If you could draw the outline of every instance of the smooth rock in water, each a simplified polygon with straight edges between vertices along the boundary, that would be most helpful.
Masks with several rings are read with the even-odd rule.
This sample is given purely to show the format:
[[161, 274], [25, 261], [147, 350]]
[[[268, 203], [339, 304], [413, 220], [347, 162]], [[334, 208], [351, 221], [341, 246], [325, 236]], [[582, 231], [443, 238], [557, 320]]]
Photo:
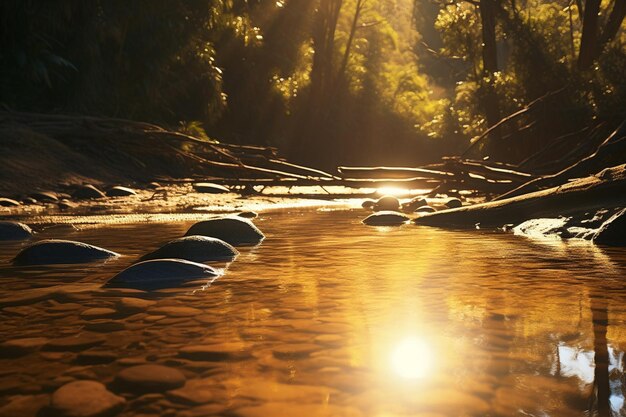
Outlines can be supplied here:
[[3, 357], [7, 357], [20, 356], [37, 350], [43, 346], [48, 342], [48, 339], [41, 337], [31, 337], [29, 338], [23, 338], [8, 340], [0, 344], [0, 353]]
[[49, 405], [50, 399], [48, 394], [41, 394], [39, 395], [17, 395], [7, 398], [8, 402], [0, 408], [0, 417], [34, 417], [41, 416], [41, 410], [45, 407]]
[[418, 196], [403, 204], [402, 205], [402, 211], [405, 212], [409, 213], [413, 212], [418, 208], [422, 206], [427, 205], [427, 201], [424, 197]]
[[399, 225], [403, 224], [410, 220], [410, 218], [403, 214], [398, 212], [392, 211], [383, 211], [372, 214], [362, 221], [368, 225], [384, 226], [388, 226]]
[[237, 216], [244, 218], [256, 218], [258, 215], [259, 214], [253, 211], [245, 211], [237, 214]]
[[236, 360], [242, 360], [250, 357], [251, 353], [248, 345], [240, 342], [232, 342], [228, 343], [223, 343], [204, 345], [190, 345], [182, 347], [179, 351], [179, 355], [180, 357], [195, 361], [213, 361]]
[[255, 245], [261, 242], [265, 236], [250, 220], [238, 217], [222, 217], [203, 221], [195, 224], [187, 231], [186, 236], [199, 235], [212, 237], [220, 239], [234, 246], [241, 245]]
[[187, 236], [169, 242], [160, 248], [141, 257], [140, 260], [162, 259], [173, 258], [178, 259], [182, 259], [195, 262], [220, 261], [232, 261], [239, 253], [234, 247], [220, 239], [204, 236]]
[[5, 207], [15, 207], [21, 205], [18, 201], [11, 199], [2, 197], [1, 199], [0, 197], [0, 206]]
[[62, 210], [78, 207], [76, 206], [78, 205], [72, 202], [67, 199], [63, 199], [58, 202], [58, 207]]
[[102, 383], [94, 381], [82, 380], [80, 381], [74, 381], [64, 385], [55, 391], [52, 397], [50, 404], [51, 409], [55, 411], [55, 416], [64, 417], [101, 417], [112, 416], [120, 412], [123, 408], [125, 404], [125, 399], [110, 392]]
[[72, 197], [79, 200], [86, 199], [93, 199], [104, 198], [105, 194], [94, 186], [92, 185], [83, 185], [72, 193]]
[[33, 265], [56, 264], [69, 264], [84, 263], [107, 259], [119, 256], [119, 254], [99, 247], [80, 242], [64, 240], [58, 240], [50, 239], [37, 242], [25, 248], [14, 258], [13, 263], [16, 265]]
[[221, 185], [212, 183], [195, 183], [193, 186], [194, 190], [199, 193], [208, 193], [212, 194], [229, 193], [230, 191], [229, 189]]
[[54, 339], [49, 340], [42, 348], [42, 350], [60, 352], [78, 352], [96, 346], [103, 344], [105, 340], [102, 336], [86, 333], [87, 334], [82, 334]]
[[376, 203], [375, 201], [370, 199], [367, 199], [362, 202], [361, 207], [366, 209], [370, 209], [370, 210], [374, 208], [374, 206]]
[[138, 194], [132, 189], [127, 187], [119, 186], [115, 186], [106, 191], [106, 196], [113, 197], [119, 197], [126, 196], [134, 195]]
[[22, 203], [26, 205], [31, 205], [38, 204], [37, 200], [31, 197], [27, 197], [22, 199]]
[[449, 208], [458, 208], [462, 206], [462, 203], [460, 199], [456, 198], [451, 198], [445, 202], [445, 206]]
[[9, 221], [0, 221], [0, 241], [5, 240], [23, 240], [28, 239], [32, 237], [33, 233], [32, 229], [28, 226], [22, 223]]
[[50, 202], [54, 203], [58, 201], [58, 197], [57, 197], [56, 193], [49, 191], [38, 191], [33, 193], [29, 196], [40, 202], [48, 203]]
[[433, 207], [426, 205], [419, 207], [416, 209], [415, 210], [416, 213], [429, 213], [436, 212], [436, 208], [435, 210]]
[[114, 381], [115, 385], [124, 391], [139, 393], [162, 392], [182, 387], [186, 383], [186, 378], [179, 370], [161, 365], [147, 364], [134, 366], [124, 369], [117, 374]]
[[599, 244], [615, 246], [626, 246], [626, 208], [624, 208], [605, 221], [598, 229], [598, 230], [592, 238], [593, 242]]
[[400, 203], [397, 197], [386, 195], [378, 199], [373, 208], [375, 212], [376, 211], [396, 211], [400, 209]]
[[123, 297], [117, 301], [116, 305], [117, 311], [123, 314], [130, 314], [144, 311], [149, 307], [155, 304], [155, 301], [138, 298], [127, 297]]
[[173, 287], [189, 281], [196, 280], [203, 278], [214, 278], [219, 275], [217, 271], [210, 266], [202, 264], [179, 259], [159, 259], [140, 262], [131, 266], [119, 273], [107, 282], [106, 287], [131, 288], [145, 290], [153, 290]]

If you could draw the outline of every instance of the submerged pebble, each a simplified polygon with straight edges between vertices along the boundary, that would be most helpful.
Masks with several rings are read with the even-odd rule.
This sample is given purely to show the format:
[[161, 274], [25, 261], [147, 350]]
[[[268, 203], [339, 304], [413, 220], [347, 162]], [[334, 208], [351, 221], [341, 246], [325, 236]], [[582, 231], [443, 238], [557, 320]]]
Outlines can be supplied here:
[[116, 414], [124, 407], [125, 399], [112, 393], [100, 382], [85, 380], [69, 382], [56, 390], [52, 396], [50, 407], [54, 412], [54, 416], [65, 417], [98, 417], [111, 416]]
[[400, 225], [405, 223], [411, 219], [409, 217], [401, 213], [393, 211], [382, 211], [373, 214], [364, 219], [363, 222], [368, 225], [385, 226]]
[[234, 246], [241, 245], [254, 245], [259, 243], [264, 239], [264, 235], [250, 220], [238, 217], [225, 217], [206, 220], [195, 224], [187, 231], [186, 236], [199, 235], [212, 237], [220, 239]]
[[33, 265], [56, 264], [66, 264], [85, 263], [119, 256], [119, 254], [99, 247], [80, 242], [64, 240], [58, 240], [50, 239], [37, 242], [25, 248], [14, 258], [13, 263], [16, 265]]
[[158, 259], [140, 262], [129, 267], [116, 275], [107, 282], [106, 286], [111, 287], [115, 287], [132, 288], [146, 290], [151, 290], [167, 288], [179, 285], [185, 282], [205, 278], [214, 278], [219, 275], [217, 271], [210, 266], [180, 259]]
[[163, 392], [182, 387], [185, 383], [186, 379], [182, 372], [176, 369], [160, 365], [148, 364], [142, 365], [132, 366], [123, 370], [116, 375], [114, 384], [123, 391], [137, 393], [142, 393]]
[[5, 240], [23, 240], [28, 239], [32, 237], [33, 233], [32, 229], [28, 226], [22, 223], [10, 221], [0, 221], [0, 241]]
[[141, 257], [140, 260], [163, 259], [170, 258], [183, 259], [195, 262], [220, 261], [232, 261], [239, 253], [234, 247], [220, 239], [212, 237], [195, 236], [187, 236], [173, 240], [156, 250]]

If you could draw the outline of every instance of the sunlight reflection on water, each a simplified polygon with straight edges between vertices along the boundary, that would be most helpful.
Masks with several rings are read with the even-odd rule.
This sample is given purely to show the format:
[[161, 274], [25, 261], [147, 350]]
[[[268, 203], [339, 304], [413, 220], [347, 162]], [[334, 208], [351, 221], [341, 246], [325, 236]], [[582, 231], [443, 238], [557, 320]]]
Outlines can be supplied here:
[[[603, 336], [609, 356], [605, 381], [611, 388], [608, 400], [615, 411], [623, 408], [623, 353], [626, 348], [626, 251], [573, 242], [549, 242], [484, 231], [454, 231], [408, 225], [380, 228], [361, 225], [365, 211], [288, 210], [263, 213], [254, 221], [268, 238], [258, 247], [244, 249], [234, 262], [223, 266], [225, 274], [202, 291], [186, 287], [151, 293], [101, 289], [101, 284], [142, 255], [185, 233], [194, 218], [180, 222], [119, 224], [93, 227], [63, 235], [42, 232], [38, 238], [71, 238], [123, 253], [123, 257], [98, 265], [16, 268], [8, 263], [24, 243], [0, 244], [0, 330], [5, 340], [39, 337], [50, 339], [87, 336], [99, 339], [98, 345], [77, 351], [33, 351], [18, 357], [0, 358], [0, 407], [14, 396], [39, 394], [45, 397], [64, 381], [79, 378], [101, 380], [108, 385], [128, 363], [157, 363], [182, 370], [191, 384], [185, 392], [152, 394], [152, 415], [213, 415], [244, 417], [263, 415], [304, 416], [513, 416], [518, 415], [585, 416], [595, 392], [596, 372], [594, 357]], [[141, 414], [147, 398], [130, 395], [124, 417]], [[148, 299], [147, 307], [129, 312], [120, 307], [122, 297]], [[113, 356], [109, 364], [83, 365], [80, 360], [103, 352]], [[209, 349], [205, 356], [186, 356], [180, 352], [191, 345]], [[90, 316], [95, 308], [104, 308], [103, 316]]]

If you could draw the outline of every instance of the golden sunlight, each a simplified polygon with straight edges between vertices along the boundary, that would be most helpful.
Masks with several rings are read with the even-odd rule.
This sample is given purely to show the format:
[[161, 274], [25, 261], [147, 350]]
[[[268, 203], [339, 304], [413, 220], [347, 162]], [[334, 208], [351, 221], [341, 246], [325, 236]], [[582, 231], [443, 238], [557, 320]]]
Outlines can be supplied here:
[[401, 341], [393, 350], [391, 354], [391, 363], [392, 371], [397, 375], [406, 379], [420, 379], [425, 377], [429, 374], [433, 367], [434, 355], [429, 345], [424, 341], [416, 337], [410, 337]]
[[410, 194], [410, 190], [398, 187], [381, 187], [377, 189], [377, 194], [381, 195], [381, 196], [385, 195], [389, 195], [397, 197], [406, 196]]

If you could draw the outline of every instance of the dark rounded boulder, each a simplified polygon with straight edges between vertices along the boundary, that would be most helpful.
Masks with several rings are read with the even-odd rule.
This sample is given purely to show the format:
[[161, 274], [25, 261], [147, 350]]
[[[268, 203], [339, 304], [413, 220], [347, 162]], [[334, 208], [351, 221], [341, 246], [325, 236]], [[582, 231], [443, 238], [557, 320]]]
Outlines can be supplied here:
[[234, 246], [241, 245], [255, 245], [261, 242], [265, 236], [250, 220], [238, 217], [221, 217], [202, 221], [193, 225], [187, 232], [185, 236], [199, 235], [212, 237], [220, 239]]
[[20, 202], [17, 201], [12, 199], [0, 197], [0, 206], [5, 207], [15, 207], [21, 205]]
[[374, 211], [396, 211], [400, 209], [400, 204], [399, 200], [395, 196], [385, 195], [377, 200], [373, 207]]
[[36, 191], [29, 196], [33, 198], [37, 201], [45, 203], [54, 203], [58, 201], [58, 198], [56, 193], [49, 191]]
[[122, 288], [130, 288], [144, 290], [154, 290], [168, 288], [179, 285], [188, 281], [193, 281], [204, 278], [215, 278], [220, 274], [213, 268], [204, 264], [178, 259], [156, 259], [140, 262], [132, 265], [119, 273], [109, 280], [106, 285], [107, 287]]
[[28, 239], [32, 237], [33, 233], [32, 229], [28, 226], [22, 223], [10, 221], [0, 221], [0, 241], [5, 240], [23, 240]]
[[194, 190], [199, 193], [219, 194], [222, 193], [229, 193], [230, 191], [229, 189], [221, 185], [212, 183], [195, 183], [193, 186]]
[[596, 233], [592, 237], [593, 242], [598, 244], [614, 246], [626, 246], [626, 208], [619, 211], [609, 218], [598, 228]]
[[374, 207], [376, 203], [376, 201], [369, 199], [367, 199], [363, 201], [361, 205], [362, 208], [372, 210]]
[[22, 203], [26, 205], [31, 205], [38, 204], [38, 201], [32, 197], [26, 197], [22, 199]]
[[416, 213], [431, 213], [436, 212], [436, 208], [435, 210], [433, 207], [426, 205], [419, 207], [416, 209], [415, 210]]
[[426, 199], [421, 196], [419, 196], [414, 198], [407, 202], [403, 203], [401, 207], [403, 212], [409, 213], [413, 212], [418, 208], [420, 207], [428, 204]]
[[82, 185], [72, 193], [72, 197], [79, 200], [88, 199], [95, 199], [104, 198], [105, 194], [99, 189], [92, 185]]
[[106, 191], [106, 196], [111, 197], [122, 197], [126, 196], [135, 195], [137, 194], [136, 191], [130, 188], [121, 186], [115, 186]]
[[220, 239], [204, 236], [186, 236], [181, 238], [170, 241], [160, 248], [139, 258], [143, 260], [175, 258], [196, 262], [219, 261], [232, 261], [239, 253], [234, 247]]
[[237, 216], [250, 219], [252, 218], [256, 218], [258, 215], [256, 212], [252, 211], [244, 211], [239, 213], [238, 212]]
[[450, 198], [445, 202], [445, 206], [449, 208], [458, 208], [462, 206], [462, 203], [460, 199], [456, 198]]
[[382, 211], [372, 214], [363, 220], [364, 224], [376, 226], [391, 226], [400, 225], [405, 223], [411, 219], [409, 217], [401, 213], [393, 211]]
[[13, 263], [16, 265], [34, 265], [57, 264], [69, 264], [84, 263], [107, 259], [119, 256], [117, 253], [95, 246], [80, 242], [64, 240], [55, 240], [51, 239], [37, 242], [25, 248], [14, 258]]
[[67, 199], [63, 199], [59, 201], [58, 204], [59, 209], [64, 210], [73, 208], [77, 207], [77, 204], [74, 203]]

